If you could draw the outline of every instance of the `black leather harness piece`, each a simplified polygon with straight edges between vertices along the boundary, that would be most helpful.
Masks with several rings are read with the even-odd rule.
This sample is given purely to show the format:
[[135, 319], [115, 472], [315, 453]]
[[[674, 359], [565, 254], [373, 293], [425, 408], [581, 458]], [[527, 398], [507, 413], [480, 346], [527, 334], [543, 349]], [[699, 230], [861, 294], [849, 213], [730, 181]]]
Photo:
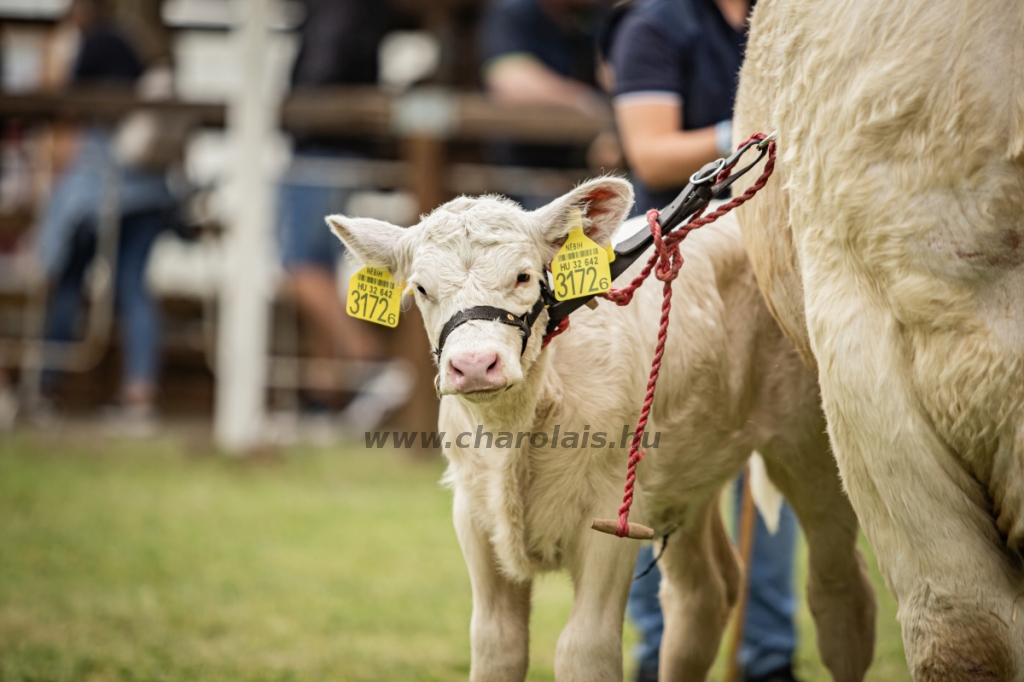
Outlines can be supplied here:
[[477, 306], [459, 311], [452, 316], [443, 327], [439, 338], [438, 345], [434, 352], [439, 362], [447, 338], [454, 330], [463, 324], [475, 320], [480, 320], [498, 322], [518, 328], [522, 336], [522, 345], [521, 356], [525, 351], [532, 332], [532, 327], [544, 309], [553, 304], [555, 300], [545, 281], [540, 279], [540, 296], [530, 309], [521, 315], [516, 315], [507, 310], [491, 306]]
[[[775, 138], [773, 134], [761, 141], [752, 140], [743, 145], [728, 158], [721, 158], [709, 163], [692, 175], [689, 182], [672, 203], [660, 211], [658, 221], [664, 236], [678, 227], [695, 213], [726, 192], [732, 184], [749, 171], [767, 155], [769, 142]], [[651, 231], [645, 226], [615, 247], [616, 259], [609, 265], [613, 281], [624, 272], [641, 256], [650, 249], [654, 242]], [[595, 296], [586, 296], [557, 302], [550, 307], [547, 328], [548, 334], [565, 318]], [[734, 167], [745, 153], [755, 147], [759, 152], [756, 158], [744, 167], [732, 170], [727, 178], [717, 181], [723, 169]]]
[[[659, 221], [664, 235], [680, 225], [689, 217], [728, 190], [735, 181], [751, 169], [767, 154], [768, 142], [775, 138], [773, 134], [762, 140], [751, 140], [739, 148], [732, 156], [709, 163], [691, 177], [688, 184], [671, 204], [660, 212]], [[492, 306], [476, 306], [455, 313], [442, 328], [435, 354], [439, 362], [447, 338], [459, 326], [473, 320], [494, 321], [518, 328], [522, 336], [522, 355], [525, 351], [535, 322], [546, 308], [549, 312], [545, 335], [549, 334], [571, 313], [592, 299], [593, 295], [561, 301], [555, 299], [545, 279], [540, 278], [540, 297], [529, 310], [520, 315]], [[616, 278], [653, 245], [653, 238], [648, 228], [644, 228], [615, 247], [616, 258], [610, 265], [612, 280]], [[728, 177], [716, 182], [724, 169], [733, 167], [746, 152], [755, 146], [760, 152], [756, 159], [746, 166], [733, 171]]]

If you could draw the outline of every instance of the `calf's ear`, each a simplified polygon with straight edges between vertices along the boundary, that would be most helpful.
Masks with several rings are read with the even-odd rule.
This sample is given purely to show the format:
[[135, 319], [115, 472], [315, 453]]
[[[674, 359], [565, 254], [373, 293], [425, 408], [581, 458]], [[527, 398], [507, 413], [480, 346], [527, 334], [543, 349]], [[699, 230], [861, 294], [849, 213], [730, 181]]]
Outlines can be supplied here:
[[355, 218], [339, 215], [326, 216], [326, 221], [332, 230], [363, 264], [387, 267], [393, 274], [406, 271], [410, 256], [409, 231], [384, 221], [366, 218]]
[[582, 212], [584, 233], [598, 244], [606, 244], [615, 230], [624, 222], [633, 204], [634, 196], [632, 185], [624, 179], [610, 176], [587, 181], [566, 194], [534, 212], [542, 232], [542, 238], [550, 244], [559, 244], [565, 240], [569, 229], [569, 219], [573, 208], [578, 208]]

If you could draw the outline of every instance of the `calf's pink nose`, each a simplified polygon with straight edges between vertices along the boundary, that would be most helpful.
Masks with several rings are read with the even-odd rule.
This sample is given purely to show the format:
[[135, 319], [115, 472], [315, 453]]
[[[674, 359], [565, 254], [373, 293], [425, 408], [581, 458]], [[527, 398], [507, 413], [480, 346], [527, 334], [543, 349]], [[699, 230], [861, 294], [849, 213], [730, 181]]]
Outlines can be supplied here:
[[449, 361], [448, 372], [450, 382], [456, 390], [463, 393], [498, 389], [507, 385], [507, 380], [502, 370], [500, 361], [496, 353], [468, 353], [454, 357]]

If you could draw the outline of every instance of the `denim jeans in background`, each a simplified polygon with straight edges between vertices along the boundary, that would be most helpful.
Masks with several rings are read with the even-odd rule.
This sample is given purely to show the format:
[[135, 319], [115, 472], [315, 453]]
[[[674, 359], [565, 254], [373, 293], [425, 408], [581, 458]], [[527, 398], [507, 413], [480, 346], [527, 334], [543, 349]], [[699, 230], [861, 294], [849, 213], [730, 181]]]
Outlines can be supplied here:
[[91, 128], [85, 130], [81, 137], [78, 150], [67, 168], [60, 176], [41, 216], [36, 246], [39, 259], [50, 279], [55, 280], [60, 277], [69, 265], [73, 243], [79, 237], [75, 234], [84, 228], [96, 229], [104, 200], [113, 197], [117, 198], [117, 210], [121, 216], [135, 216], [150, 213], [175, 211], [179, 201], [171, 191], [164, 174], [121, 166], [114, 160], [111, 149], [110, 132], [102, 129]]
[[[115, 305], [119, 316], [123, 350], [122, 384], [141, 383], [155, 384], [159, 367], [161, 344], [161, 318], [159, 308], [146, 287], [145, 274], [150, 253], [157, 236], [171, 224], [171, 215], [165, 210], [125, 216], [121, 223], [115, 282]], [[63, 267], [56, 278], [48, 306], [45, 337], [52, 341], [75, 341], [82, 307], [82, 290], [84, 275], [96, 251], [96, 228], [84, 223], [70, 236]], [[58, 374], [48, 371], [44, 376], [44, 391], [54, 389]]]
[[344, 250], [343, 244], [327, 225], [325, 219], [328, 215], [345, 213], [347, 204], [353, 193], [351, 189], [309, 183], [309, 169], [297, 172], [304, 162], [341, 161], [361, 158], [353, 154], [345, 152], [308, 151], [295, 154], [292, 168], [282, 177], [278, 191], [277, 222], [277, 239], [281, 263], [286, 270], [308, 267], [315, 267], [334, 273], [337, 262]]
[[[656, 564], [647, 574], [634, 580], [628, 597], [627, 608], [628, 614], [639, 631], [641, 637], [634, 652], [640, 669], [649, 670], [657, 670], [659, 663], [659, 655], [664, 626], [664, 622], [658, 594], [662, 574]], [[654, 557], [654, 545], [646, 544], [640, 548], [635, 574], [642, 572], [650, 565]]]
[[[792, 661], [796, 646], [793, 566], [797, 529], [795, 514], [788, 504], [783, 504], [778, 531], [774, 536], [770, 534], [759, 513], [755, 513], [755, 539], [750, 570], [750, 589], [742, 647], [738, 658], [746, 678], [758, 677], [789, 665]], [[657, 669], [664, 624], [658, 596], [661, 575], [656, 565], [647, 576], [634, 581], [626, 608], [642, 636], [635, 653], [640, 669]], [[637, 565], [637, 573], [647, 567], [653, 557], [653, 546], [647, 545], [641, 549]], [[735, 518], [740, 518], [744, 477], [740, 476], [735, 487]]]

